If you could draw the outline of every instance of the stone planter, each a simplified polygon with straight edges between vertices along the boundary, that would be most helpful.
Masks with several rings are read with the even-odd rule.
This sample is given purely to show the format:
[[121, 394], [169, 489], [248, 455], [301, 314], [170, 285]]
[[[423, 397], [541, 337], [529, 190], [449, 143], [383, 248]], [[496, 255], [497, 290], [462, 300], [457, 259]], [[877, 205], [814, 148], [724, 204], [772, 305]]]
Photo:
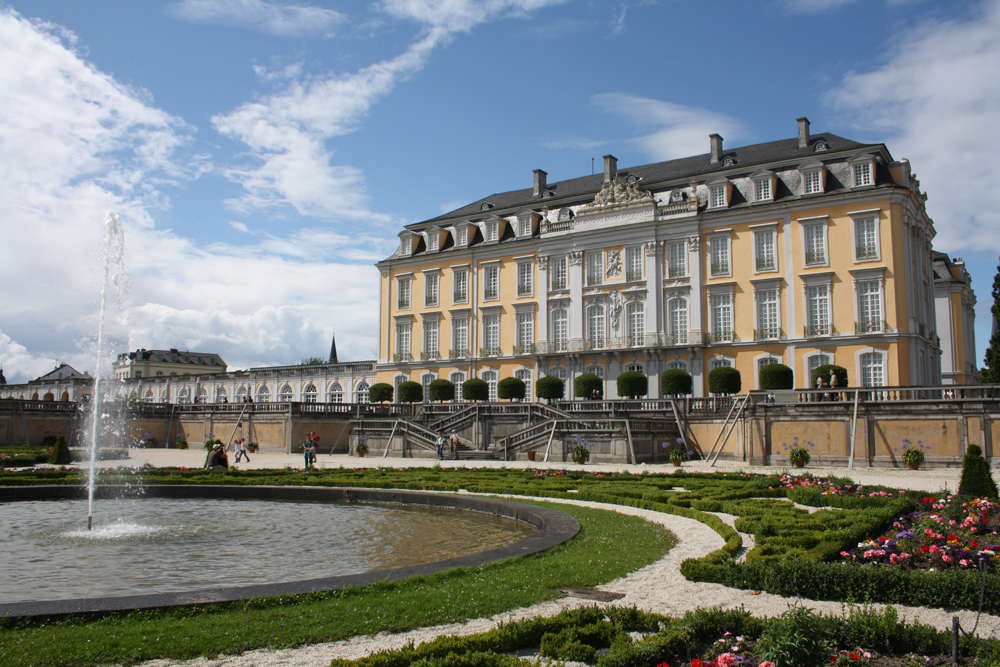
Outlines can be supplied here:
[[526, 452], [527, 460], [531, 461], [535, 461], [536, 459], [536, 450], [530, 450]]

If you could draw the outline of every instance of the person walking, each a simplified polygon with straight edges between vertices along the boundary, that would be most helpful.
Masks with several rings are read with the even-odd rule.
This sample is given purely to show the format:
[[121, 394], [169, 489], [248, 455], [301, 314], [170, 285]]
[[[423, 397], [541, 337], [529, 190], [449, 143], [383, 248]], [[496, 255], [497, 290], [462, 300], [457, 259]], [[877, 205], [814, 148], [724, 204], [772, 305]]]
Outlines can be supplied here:
[[445, 435], [442, 432], [438, 437], [436, 442], [437, 448], [437, 456], [438, 460], [443, 460], [444, 456], [443, 455], [444, 448], [446, 441]]
[[306, 470], [312, 469], [316, 459], [316, 444], [312, 437], [312, 433], [310, 433], [303, 443], [303, 450]]
[[241, 457], [248, 463], [250, 462], [248, 455], [248, 450], [246, 440], [245, 438], [240, 438], [237, 444], [237, 456], [236, 461], [239, 462]]
[[451, 454], [457, 458], [457, 448], [460, 441], [458, 436], [455, 430], [453, 430], [450, 435], [450, 440], [451, 450]]

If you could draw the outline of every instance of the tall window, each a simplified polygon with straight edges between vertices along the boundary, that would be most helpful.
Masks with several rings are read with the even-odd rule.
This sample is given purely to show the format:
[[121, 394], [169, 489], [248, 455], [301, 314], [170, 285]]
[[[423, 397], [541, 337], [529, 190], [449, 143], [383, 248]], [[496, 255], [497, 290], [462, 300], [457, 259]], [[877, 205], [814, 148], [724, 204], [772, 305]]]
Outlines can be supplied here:
[[439, 323], [436, 319], [432, 321], [428, 320], [423, 322], [423, 349], [425, 358], [432, 359], [438, 358], [439, 354]]
[[402, 278], [398, 280], [398, 302], [397, 300], [398, 309], [410, 309], [411, 285], [410, 278]]
[[876, 387], [885, 385], [885, 379], [884, 358], [881, 353], [874, 352], [862, 354], [860, 358], [862, 381], [862, 386], [867, 387]]
[[468, 303], [468, 271], [465, 269], [455, 269], [453, 273], [453, 303]]
[[856, 257], [858, 260], [875, 259], [879, 258], [877, 219], [876, 217], [867, 217], [855, 219], [854, 223], [855, 227]]
[[565, 352], [568, 348], [568, 312], [564, 309], [559, 309], [552, 312], [552, 340], [554, 351], [559, 352]]
[[534, 312], [518, 312], [515, 319], [516, 331], [516, 345], [520, 353], [533, 353], [534, 349]]
[[332, 403], [342, 403], [344, 395], [343, 389], [339, 382], [334, 382], [329, 386], [327, 394], [327, 402]]
[[483, 288], [484, 300], [495, 300], [499, 298], [499, 277], [500, 267], [496, 265], [484, 266], [484, 275]]
[[369, 403], [369, 391], [370, 387], [366, 381], [362, 381], [356, 386], [355, 393], [355, 403]]
[[826, 224], [814, 224], [804, 226], [805, 249], [805, 262], [806, 266], [823, 265], [827, 264], [826, 239]]
[[500, 314], [483, 315], [483, 347], [486, 355], [498, 355], [500, 352]]
[[715, 237], [710, 240], [711, 272], [711, 276], [726, 276], [730, 274], [730, 264], [729, 241], [729, 237]]
[[808, 368], [809, 374], [808, 378], [811, 387], [812, 385], [812, 380], [815, 369], [824, 365], [828, 365], [832, 363], [832, 359], [829, 355], [823, 354], [817, 354], [808, 358]]
[[461, 371], [455, 371], [450, 374], [449, 379], [456, 388], [455, 395], [455, 402], [460, 402], [464, 399], [461, 398], [462, 391], [461, 390], [462, 386], [465, 381], [465, 373]]
[[828, 285], [817, 285], [807, 287], [806, 291], [807, 309], [807, 319], [806, 336], [817, 336], [830, 335], [831, 331], [830, 320], [830, 289]]
[[410, 360], [411, 354], [411, 324], [408, 322], [401, 322], [396, 325], [397, 361], [406, 361]]
[[517, 293], [518, 297], [529, 296], [533, 295], [533, 264], [530, 262], [519, 262], [517, 265]]
[[303, 392], [303, 402], [310, 403], [317, 403], [317, 388], [313, 383], [309, 383], [306, 387]]
[[489, 370], [482, 374], [482, 379], [488, 384], [488, 400], [492, 402], [498, 400], [497, 392], [498, 376], [496, 371]]
[[603, 251], [596, 251], [586, 253], [586, 280], [587, 286], [594, 286], [603, 284], [604, 270]]
[[643, 345], [645, 330], [645, 303], [638, 301], [627, 303], [625, 317], [627, 344], [631, 346]]
[[686, 242], [672, 242], [668, 244], [668, 274], [670, 278], [676, 278], [683, 277], [688, 275], [687, 266], [687, 251]]
[[711, 297], [713, 332], [713, 340], [718, 341], [733, 341], [733, 323], [732, 294], [720, 294]]
[[533, 396], [532, 391], [533, 391], [532, 372], [530, 369], [519, 369], [515, 371], [514, 376], [515, 377], [521, 380], [525, 383], [525, 400], [531, 401]]
[[626, 281], [640, 281], [643, 277], [643, 249], [640, 247], [631, 247], [626, 249]]
[[757, 365], [757, 373], [759, 378], [760, 371], [766, 366], [773, 364], [780, 363], [780, 359], [773, 357], [765, 357], [758, 360]]
[[777, 269], [776, 261], [775, 242], [776, 232], [772, 230], [767, 230], [754, 233], [755, 245], [755, 264], [757, 272], [766, 271], [773, 271]]
[[287, 384], [282, 386], [279, 392], [279, 402], [291, 402], [293, 399], [293, 391], [291, 387]]
[[587, 308], [587, 335], [588, 347], [596, 349], [605, 347], [606, 326], [605, 323], [605, 310], [603, 305], [594, 305]]
[[551, 290], [563, 290], [567, 288], [568, 284], [568, 261], [566, 257], [558, 257], [551, 260], [549, 265], [551, 278]]
[[425, 306], [432, 307], [438, 306], [439, 302], [439, 275], [436, 273], [429, 273], [425, 275]]
[[779, 338], [780, 334], [778, 304], [778, 290], [761, 290], [756, 293], [757, 301], [757, 311], [758, 329], [756, 339], [772, 339]]
[[430, 395], [429, 386], [432, 381], [436, 379], [432, 373], [426, 373], [421, 377], [421, 381], [423, 393], [423, 402], [428, 403], [430, 402]]
[[873, 183], [872, 174], [872, 165], [868, 162], [862, 163], [854, 164], [852, 169], [853, 183], [854, 187], [870, 185]]
[[686, 299], [676, 298], [669, 301], [668, 307], [669, 319], [669, 332], [671, 344], [686, 344], [688, 331], [688, 303]]
[[879, 332], [883, 331], [883, 326], [881, 302], [881, 290], [880, 281], [874, 280], [872, 281], [859, 281], [856, 285], [858, 301], [858, 316], [857, 333]]
[[469, 334], [469, 318], [461, 317], [452, 319], [452, 343], [451, 358], [463, 358], [468, 356], [469, 342], [468, 336]]
[[269, 389], [266, 385], [262, 385], [257, 389], [256, 398], [256, 402], [261, 403], [268, 402], [270, 399], [270, 394]]

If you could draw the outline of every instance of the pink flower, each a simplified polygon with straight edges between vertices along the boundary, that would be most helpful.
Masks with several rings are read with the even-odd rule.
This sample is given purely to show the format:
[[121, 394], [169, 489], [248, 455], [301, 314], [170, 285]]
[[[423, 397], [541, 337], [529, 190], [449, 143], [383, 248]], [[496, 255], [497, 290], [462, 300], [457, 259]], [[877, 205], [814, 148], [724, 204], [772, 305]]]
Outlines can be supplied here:
[[724, 653], [718, 657], [716, 661], [719, 667], [731, 667], [737, 664], [738, 658], [735, 654], [731, 653]]
[[759, 667], [776, 667], [775, 663], [769, 661], [765, 661], [761, 663], [760, 663]]
[[941, 559], [945, 562], [949, 562], [949, 563], [954, 561], [954, 557], [947, 555], [943, 555]]

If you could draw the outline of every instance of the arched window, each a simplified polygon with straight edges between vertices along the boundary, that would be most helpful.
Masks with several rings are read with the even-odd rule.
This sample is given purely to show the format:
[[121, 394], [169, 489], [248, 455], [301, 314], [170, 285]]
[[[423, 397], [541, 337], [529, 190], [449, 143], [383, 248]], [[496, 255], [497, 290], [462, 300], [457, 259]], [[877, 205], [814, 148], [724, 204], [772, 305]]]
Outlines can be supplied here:
[[590, 349], [601, 349], [605, 347], [606, 343], [605, 309], [603, 305], [595, 305], [587, 308], [587, 344]]
[[163, 387], [160, 392], [160, 403], [168, 403], [170, 395], [169, 387]]
[[151, 388], [146, 388], [143, 395], [142, 401], [148, 403], [154, 402], [154, 395]]
[[552, 331], [551, 340], [553, 351], [560, 352], [564, 352], [568, 350], [568, 311], [565, 309], [558, 309], [552, 312]]
[[625, 368], [625, 372], [640, 372], [640, 373], [644, 372], [644, 368], [642, 364], [628, 364]]
[[183, 387], [179, 392], [177, 396], [177, 404], [187, 404], [191, 402], [190, 391], [188, 387]]
[[515, 371], [514, 376], [515, 377], [521, 380], [525, 383], [525, 401], [531, 401], [533, 396], [533, 385], [532, 378], [533, 374], [531, 369], [519, 369]]
[[262, 385], [258, 387], [255, 400], [258, 402], [266, 402], [270, 401], [270, 394], [269, 389], [266, 384], [262, 384]]
[[327, 402], [332, 403], [342, 403], [344, 395], [343, 389], [339, 382], [334, 382], [328, 387], [327, 396]]
[[683, 361], [673, 361], [668, 364], [668, 369], [672, 369], [687, 370], [687, 364]]
[[206, 387], [200, 387], [197, 392], [197, 401], [195, 402], [202, 403], [207, 403], [208, 393]]
[[885, 370], [884, 355], [878, 352], [862, 353], [860, 360], [862, 386], [867, 387], [879, 387], [885, 385]]
[[216, 389], [216, 395], [215, 399], [216, 403], [224, 403], [228, 402], [228, 395], [225, 387], [219, 386]]
[[427, 403], [430, 402], [429, 391], [429, 385], [432, 381], [436, 379], [435, 375], [431, 373], [427, 373], [422, 376], [421, 381], [423, 392], [423, 402]]
[[310, 382], [306, 387], [303, 393], [303, 402], [310, 403], [317, 403], [317, 389], [315, 385]]
[[496, 371], [490, 370], [483, 372], [482, 378], [488, 385], [488, 400], [493, 402], [498, 400], [497, 391], [498, 375]]
[[681, 298], [675, 298], [668, 301], [668, 328], [669, 342], [672, 344], [687, 344], [688, 322], [688, 306], [687, 299]]
[[362, 381], [356, 386], [355, 393], [355, 403], [369, 403], [369, 386], [366, 381]]
[[237, 402], [244, 402], [247, 396], [247, 388], [244, 386], [240, 386], [236, 392], [236, 396]]
[[293, 399], [293, 391], [289, 384], [285, 383], [281, 388], [279, 392], [279, 402], [291, 402]]
[[455, 397], [454, 402], [461, 402], [464, 400], [461, 395], [462, 393], [462, 385], [465, 381], [466, 377], [464, 372], [460, 371], [451, 372], [449, 379], [455, 387]]
[[640, 301], [635, 301], [627, 304], [626, 309], [626, 337], [628, 346], [640, 346], [644, 343], [645, 327], [645, 304]]

